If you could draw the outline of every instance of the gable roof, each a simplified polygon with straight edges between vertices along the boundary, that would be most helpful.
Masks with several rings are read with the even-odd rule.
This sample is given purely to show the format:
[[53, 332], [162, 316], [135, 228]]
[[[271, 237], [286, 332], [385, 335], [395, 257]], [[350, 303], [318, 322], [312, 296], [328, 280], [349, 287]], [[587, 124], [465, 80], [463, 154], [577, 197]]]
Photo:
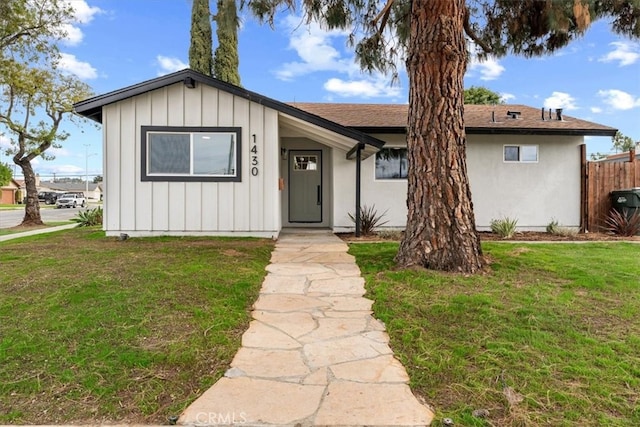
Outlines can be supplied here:
[[180, 71], [90, 98], [74, 104], [75, 112], [102, 124], [102, 107], [126, 99], [177, 83], [183, 83], [188, 86], [199, 82], [273, 109], [287, 116], [304, 121], [376, 148], [381, 148], [385, 142], [356, 129], [346, 127], [336, 122], [307, 111], [302, 110], [290, 105], [205, 75], [190, 69]]
[[[549, 120], [549, 110], [544, 110], [544, 121], [542, 118], [543, 110], [523, 105], [515, 105], [500, 104], [496, 105], [465, 105], [464, 112], [465, 129], [467, 134], [527, 134], [613, 136], [618, 129], [564, 115], [561, 120], [557, 120], [555, 110]], [[408, 114], [408, 104], [353, 104], [319, 103], [301, 103], [297, 102], [289, 104], [296, 107], [348, 127], [370, 133], [405, 133]], [[519, 112], [518, 118], [512, 118], [507, 112]]]
[[[67, 191], [71, 192], [73, 191], [84, 192], [87, 187], [87, 184], [84, 182], [55, 182], [43, 181], [40, 183], [40, 187], [47, 188], [56, 191]], [[88, 183], [88, 190], [94, 191], [100, 186], [99, 183], [93, 183]]]
[[23, 185], [21, 185], [20, 181], [13, 178], [11, 178], [9, 182], [5, 185], [0, 188], [5, 189], [19, 189], [23, 187]]

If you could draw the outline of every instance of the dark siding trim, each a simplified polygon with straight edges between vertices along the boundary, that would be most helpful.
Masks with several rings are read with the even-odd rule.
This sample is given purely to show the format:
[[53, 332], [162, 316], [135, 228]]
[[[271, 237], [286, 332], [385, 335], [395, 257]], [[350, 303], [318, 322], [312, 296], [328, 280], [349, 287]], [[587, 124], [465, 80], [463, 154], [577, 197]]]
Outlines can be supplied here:
[[383, 146], [385, 142], [352, 128], [348, 128], [318, 116], [256, 93], [204, 75], [189, 69], [187, 69], [165, 76], [161, 77], [91, 98], [74, 104], [74, 108], [77, 113], [102, 124], [102, 107], [132, 97], [170, 85], [192, 79], [196, 82], [210, 86], [275, 110], [342, 135], [378, 148]]
[[[242, 178], [242, 140], [241, 138], [242, 128], [238, 127], [187, 127], [165, 126], [141, 126], [141, 181], [168, 182], [241, 182]], [[236, 133], [236, 176], [199, 176], [195, 175], [179, 176], [147, 175], [147, 133], [151, 131], [164, 132], [197, 133], [195, 132], [221, 132]]]

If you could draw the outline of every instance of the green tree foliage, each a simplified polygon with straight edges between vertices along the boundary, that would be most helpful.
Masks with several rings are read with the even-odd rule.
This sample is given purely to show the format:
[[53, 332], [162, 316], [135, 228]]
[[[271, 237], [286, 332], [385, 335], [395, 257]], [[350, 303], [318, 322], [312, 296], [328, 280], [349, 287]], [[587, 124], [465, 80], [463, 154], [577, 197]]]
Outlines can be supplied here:
[[216, 22], [216, 32], [218, 40], [218, 47], [216, 48], [213, 65], [213, 73], [215, 77], [221, 80], [235, 85], [240, 86], [238, 46], [238, 37], [237, 35], [238, 23], [237, 9], [235, 0], [218, 0], [217, 5], [217, 13], [214, 19]]
[[625, 135], [618, 131], [612, 139], [612, 150], [616, 152], [626, 152], [636, 148], [636, 144], [632, 138]]
[[189, 62], [190, 68], [208, 76], [212, 76], [213, 68], [212, 39], [211, 14], [209, 4], [209, 0], [193, 0], [191, 23], [191, 38], [189, 52]]
[[[591, 23], [601, 18], [608, 18], [614, 31], [635, 38], [640, 37], [640, 3], [636, 0], [561, 0], [551, 1], [529, 0], [434, 0], [428, 1], [404, 0], [247, 0], [248, 7], [261, 20], [273, 25], [277, 13], [284, 9], [295, 10], [300, 5], [304, 22], [316, 21], [325, 29], [342, 29], [350, 32], [348, 40], [355, 48], [356, 57], [363, 71], [379, 70], [397, 76], [396, 64], [406, 64], [409, 81], [409, 113], [407, 131], [408, 159], [408, 213], [407, 228], [396, 259], [401, 266], [419, 265], [429, 268], [467, 272], [478, 272], [482, 266], [480, 243], [476, 232], [467, 174], [463, 114], [463, 79], [469, 55], [465, 47], [465, 38], [472, 39], [480, 59], [490, 55], [498, 57], [511, 53], [529, 57], [549, 54], [567, 45], [586, 31]], [[446, 123], [448, 127], [428, 128], [428, 124]]]
[[20, 167], [25, 180], [27, 195], [23, 225], [42, 225], [37, 197], [37, 190], [31, 161], [39, 156], [46, 160], [54, 158], [46, 152], [50, 147], [58, 147], [69, 135], [59, 129], [64, 118], [73, 117], [73, 103], [90, 96], [90, 88], [75, 77], [63, 73], [56, 67], [59, 56], [56, 41], [65, 36], [64, 25], [72, 22], [73, 12], [69, 2], [56, 0], [12, 0], [1, 4], [0, 28], [0, 130], [6, 133], [11, 145], [6, 154], [13, 156], [13, 162]]
[[7, 185], [10, 182], [12, 178], [12, 171], [8, 164], [2, 163], [0, 163], [0, 187]]
[[0, 3], [0, 61], [4, 62], [9, 59], [18, 57], [33, 60], [43, 56], [54, 57], [57, 53], [57, 46], [51, 41], [66, 36], [63, 25], [71, 21], [72, 11], [69, 2], [60, 0], [5, 0]]
[[489, 105], [500, 104], [502, 103], [500, 94], [499, 94], [488, 89], [489, 88], [472, 86], [464, 91], [464, 104], [483, 105]]

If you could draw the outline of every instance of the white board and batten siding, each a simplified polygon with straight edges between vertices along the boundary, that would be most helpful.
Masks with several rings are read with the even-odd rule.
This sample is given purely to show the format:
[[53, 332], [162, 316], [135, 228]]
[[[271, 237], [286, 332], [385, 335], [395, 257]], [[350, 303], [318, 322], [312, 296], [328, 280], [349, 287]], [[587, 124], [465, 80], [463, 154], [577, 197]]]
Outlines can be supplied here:
[[[278, 115], [276, 111], [245, 99], [203, 84], [188, 89], [181, 82], [108, 105], [103, 107], [104, 171], [105, 184], [104, 227], [108, 236], [126, 233], [132, 236], [175, 235], [226, 235], [268, 237], [276, 237], [281, 227], [278, 181], [279, 174]], [[222, 127], [241, 127], [241, 182], [181, 182], [141, 181], [141, 126]], [[252, 174], [252, 154], [257, 156], [257, 175]], [[249, 152], [254, 144], [254, 134], [257, 153]]]

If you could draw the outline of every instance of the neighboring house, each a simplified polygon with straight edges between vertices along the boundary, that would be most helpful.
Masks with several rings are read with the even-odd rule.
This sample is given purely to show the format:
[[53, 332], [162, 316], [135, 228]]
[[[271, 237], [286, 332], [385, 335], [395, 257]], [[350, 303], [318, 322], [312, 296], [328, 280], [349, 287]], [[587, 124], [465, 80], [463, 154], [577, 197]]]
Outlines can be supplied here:
[[[237, 235], [276, 237], [283, 227], [319, 227], [342, 231], [355, 229], [348, 215], [355, 211], [357, 182], [361, 191], [361, 205], [375, 205], [379, 213], [385, 212], [389, 227], [404, 227], [406, 219], [406, 135], [407, 105], [283, 103], [189, 70], [184, 70], [76, 103], [76, 112], [103, 124], [104, 180], [104, 228], [108, 235]], [[520, 105], [474, 106], [465, 106], [468, 164], [477, 228], [488, 229], [491, 219], [507, 216], [518, 219], [521, 229], [544, 229], [553, 218], [564, 226], [578, 227], [580, 223], [582, 145], [585, 135], [614, 136], [616, 129], [554, 113]]]
[[631, 152], [626, 152], [608, 155], [603, 158], [595, 160], [593, 161], [606, 163], [611, 162], [628, 162], [633, 159], [640, 160], [640, 146], [638, 149]]
[[85, 196], [85, 198], [90, 199], [100, 200], [102, 193], [102, 183], [89, 183], [87, 192], [87, 184], [84, 182], [58, 182], [42, 181], [40, 184], [39, 191], [71, 192], [82, 192]]
[[17, 204], [23, 200], [22, 189], [20, 182], [12, 178], [7, 185], [0, 187], [0, 204]]

